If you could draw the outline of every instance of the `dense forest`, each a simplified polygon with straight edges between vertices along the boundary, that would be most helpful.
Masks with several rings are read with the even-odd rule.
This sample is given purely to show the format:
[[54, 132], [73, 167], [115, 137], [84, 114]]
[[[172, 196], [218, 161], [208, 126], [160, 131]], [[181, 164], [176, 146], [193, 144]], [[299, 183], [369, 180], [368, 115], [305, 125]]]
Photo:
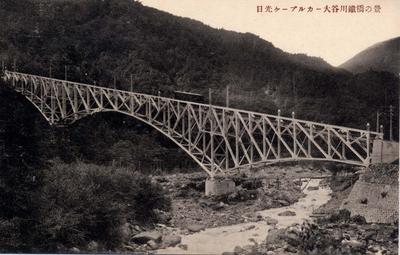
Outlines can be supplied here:
[[[245, 34], [212, 28], [194, 20], [178, 17], [144, 6], [140, 2], [131, 0], [18, 0], [0, 0], [0, 59], [7, 69], [64, 79], [65, 71], [69, 80], [108, 86], [115, 86], [122, 89], [129, 89], [132, 76], [135, 91], [154, 93], [159, 90], [166, 95], [175, 90], [183, 90], [207, 95], [209, 88], [213, 90], [213, 101], [223, 105], [226, 86], [230, 87], [230, 100], [233, 107], [273, 113], [280, 109], [287, 116], [294, 110], [299, 118], [329, 123], [364, 128], [368, 121], [374, 129], [376, 111], [383, 111], [393, 104], [398, 114], [398, 79], [393, 73], [370, 71], [354, 75], [344, 70], [334, 68], [321, 59], [300, 54], [288, 54], [253, 34]], [[37, 111], [21, 96], [7, 88], [0, 83], [0, 195], [0, 251], [56, 251], [59, 244], [67, 246], [84, 244], [91, 240], [98, 240], [107, 248], [118, 247], [118, 227], [126, 221], [143, 221], [139, 216], [150, 213], [155, 209], [168, 210], [169, 202], [158, 188], [152, 185], [146, 175], [150, 173], [193, 170], [196, 166], [184, 153], [155, 131], [129, 117], [110, 113], [91, 116], [65, 128], [49, 127]], [[105, 232], [99, 237], [100, 225], [108, 224]], [[126, 199], [136, 205], [135, 209], [126, 208]], [[387, 115], [383, 115], [381, 122], [388, 128]], [[108, 186], [108, 190], [97, 190], [98, 185]], [[129, 186], [131, 182], [140, 183], [135, 189]], [[399, 132], [395, 114], [395, 135]], [[143, 197], [148, 201], [140, 208]], [[157, 215], [148, 218], [157, 222]], [[102, 192], [108, 193], [92, 199]], [[119, 197], [112, 196], [118, 190]], [[109, 208], [105, 212], [97, 208]]]

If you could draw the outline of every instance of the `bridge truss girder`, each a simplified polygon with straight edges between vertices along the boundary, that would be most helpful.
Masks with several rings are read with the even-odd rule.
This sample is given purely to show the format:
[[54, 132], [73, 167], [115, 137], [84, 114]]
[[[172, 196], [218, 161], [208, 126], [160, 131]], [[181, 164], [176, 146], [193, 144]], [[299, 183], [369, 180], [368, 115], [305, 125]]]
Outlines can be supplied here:
[[23, 94], [41, 113], [46, 120], [52, 125], [68, 125], [84, 117], [95, 113], [111, 111], [128, 115], [146, 123], [159, 131], [172, 140], [192, 158], [212, 177], [218, 174], [226, 174], [230, 171], [240, 168], [286, 161], [314, 160], [331, 161], [367, 167], [370, 163], [371, 145], [374, 139], [382, 139], [382, 134], [371, 131], [324, 124], [279, 116], [191, 102], [156, 96], [102, 87], [14, 72], [5, 71], [4, 78], [15, 90]]

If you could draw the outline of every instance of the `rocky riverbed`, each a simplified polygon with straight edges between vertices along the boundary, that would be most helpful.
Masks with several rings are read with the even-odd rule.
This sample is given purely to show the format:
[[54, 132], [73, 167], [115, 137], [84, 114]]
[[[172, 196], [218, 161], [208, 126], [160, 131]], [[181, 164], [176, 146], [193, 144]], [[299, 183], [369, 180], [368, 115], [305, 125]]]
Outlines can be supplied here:
[[205, 183], [206, 175], [201, 173], [191, 174], [180, 174], [161, 176], [155, 176], [154, 180], [160, 183], [170, 195], [172, 199], [172, 212], [170, 221], [168, 222], [169, 226], [184, 229], [191, 225], [202, 225], [207, 228], [231, 225], [242, 223], [259, 221], [256, 212], [268, 209], [288, 206], [295, 203], [304, 196], [301, 188], [302, 182], [302, 178], [313, 176], [322, 176], [327, 174], [324, 170], [298, 166], [289, 166], [285, 167], [271, 167], [239, 175], [232, 177], [236, 185], [236, 191], [232, 195], [212, 198], [208, 198], [204, 196]]
[[309, 254], [313, 255], [326, 254], [344, 254], [348, 255], [375, 254], [397, 254], [398, 244], [398, 224], [366, 224], [364, 219], [358, 216], [350, 217], [349, 211], [342, 210], [334, 213], [327, 217], [317, 220], [315, 223], [307, 221], [301, 224], [294, 224], [285, 228], [271, 230], [264, 241], [251, 246], [241, 247], [235, 250], [235, 255], [243, 255], [266, 254], [270, 255], [279, 254]]
[[[286, 166], [284, 167], [272, 167], [234, 176], [236, 191], [232, 194], [219, 197], [204, 197], [205, 174], [200, 173], [153, 176], [152, 180], [162, 186], [165, 192], [170, 196], [172, 203], [172, 210], [168, 212], [158, 211], [159, 224], [146, 226], [127, 223], [120, 229], [123, 234], [124, 244], [114, 252], [147, 252], [163, 254], [223, 254], [227, 255], [288, 254], [397, 254], [398, 236], [398, 227], [397, 222], [390, 224], [368, 224], [363, 216], [350, 214], [350, 211], [339, 209], [352, 190], [361, 173], [364, 179], [373, 175], [373, 181], [398, 180], [398, 172], [391, 178], [387, 177], [388, 171], [383, 171], [381, 179], [376, 171], [368, 174], [356, 170], [340, 173], [335, 172], [333, 176], [322, 168], [316, 168], [297, 166]], [[100, 250], [96, 242], [90, 242], [86, 250], [93, 252]]]
[[[302, 224], [293, 224], [288, 227], [270, 231], [267, 237], [263, 242], [250, 246], [243, 247], [236, 250], [235, 255], [266, 254], [340, 254], [352, 255], [365, 254], [398, 254], [398, 220], [388, 223], [368, 223], [364, 217], [344, 209], [340, 209], [343, 201], [346, 201], [355, 183], [360, 178], [362, 181], [369, 180], [371, 187], [376, 183], [381, 184], [395, 184], [398, 188], [398, 166], [373, 166], [369, 170], [361, 172], [361, 176], [358, 174], [348, 174], [332, 177], [325, 181], [329, 185], [332, 190], [332, 198], [323, 206], [319, 208], [316, 212], [325, 214], [313, 222], [307, 221]], [[385, 199], [384, 195], [379, 199]], [[389, 208], [382, 208], [383, 211]], [[398, 212], [395, 218], [398, 219]], [[370, 221], [375, 219], [370, 217]], [[361, 200], [353, 203], [361, 202]]]
[[328, 175], [327, 171], [298, 166], [288, 166], [284, 167], [272, 167], [232, 177], [237, 187], [235, 193], [227, 196], [209, 198], [204, 196], [204, 184], [206, 176], [200, 173], [192, 174], [178, 174], [159, 176], [154, 176], [153, 181], [159, 183], [172, 198], [172, 213], [159, 212], [162, 224], [151, 227], [127, 226], [127, 240], [121, 251], [156, 251], [160, 253], [184, 253], [188, 254], [203, 253], [244, 252], [252, 247], [258, 247], [272, 231], [290, 226], [294, 224], [300, 224], [311, 217], [312, 212], [330, 199], [330, 188], [318, 179], [311, 179], [307, 177], [319, 177]]
[[311, 216], [313, 210], [329, 200], [330, 189], [326, 188], [319, 188], [319, 184], [320, 180], [311, 180], [309, 183], [306, 179], [303, 185], [304, 189], [306, 184], [313, 188], [304, 190], [305, 196], [299, 199], [299, 201], [291, 205], [272, 209], [264, 210], [256, 212], [257, 221], [226, 226], [209, 228], [199, 232], [182, 236], [181, 247], [172, 247], [165, 249], [159, 250], [158, 253], [175, 254], [220, 254], [224, 252], [238, 252], [242, 250], [241, 246], [251, 246], [263, 242], [270, 231], [279, 228], [286, 227], [294, 223], [300, 223]]

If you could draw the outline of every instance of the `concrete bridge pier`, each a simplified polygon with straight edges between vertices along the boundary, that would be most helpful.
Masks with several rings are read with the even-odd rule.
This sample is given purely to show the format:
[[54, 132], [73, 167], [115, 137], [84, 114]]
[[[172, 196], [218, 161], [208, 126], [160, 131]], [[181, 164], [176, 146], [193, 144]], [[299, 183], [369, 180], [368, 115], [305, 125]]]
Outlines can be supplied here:
[[388, 163], [390, 164], [399, 159], [399, 143], [394, 141], [388, 141], [381, 139], [377, 139], [373, 141], [373, 148], [371, 156], [371, 164]]
[[226, 195], [234, 192], [235, 190], [235, 184], [233, 180], [229, 179], [211, 178], [212, 177], [208, 178], [207, 179], [205, 183], [205, 195], [208, 196], [215, 196]]

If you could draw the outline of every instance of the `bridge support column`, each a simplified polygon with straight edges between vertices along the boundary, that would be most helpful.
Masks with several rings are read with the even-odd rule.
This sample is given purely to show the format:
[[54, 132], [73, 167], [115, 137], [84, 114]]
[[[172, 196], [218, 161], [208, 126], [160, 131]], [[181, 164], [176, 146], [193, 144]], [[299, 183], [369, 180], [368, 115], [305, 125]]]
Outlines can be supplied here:
[[215, 196], [226, 195], [234, 192], [235, 190], [235, 184], [232, 180], [228, 179], [227, 179], [208, 178], [206, 181], [205, 186], [205, 195], [208, 196]]
[[394, 141], [388, 141], [380, 139], [377, 139], [373, 141], [373, 148], [371, 156], [371, 164], [387, 163], [391, 163], [399, 159], [399, 143]]

